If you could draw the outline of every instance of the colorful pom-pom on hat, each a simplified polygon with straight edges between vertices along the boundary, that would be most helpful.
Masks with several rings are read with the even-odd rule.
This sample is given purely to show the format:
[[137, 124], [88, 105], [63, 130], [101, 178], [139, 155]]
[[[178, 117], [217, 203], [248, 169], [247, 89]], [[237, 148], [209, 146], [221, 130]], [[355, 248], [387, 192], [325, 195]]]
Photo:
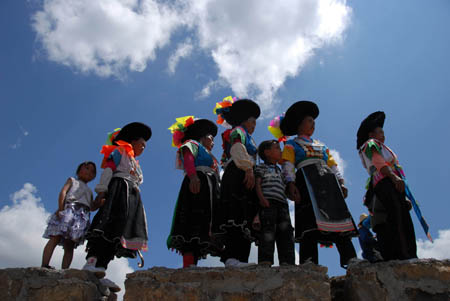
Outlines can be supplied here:
[[121, 129], [122, 128], [118, 128], [114, 129], [114, 131], [108, 133], [107, 140], [106, 139], [105, 145], [113, 145], [113, 141], [114, 141], [116, 137], [119, 133]]
[[176, 118], [177, 122], [172, 125], [169, 129], [172, 133], [172, 146], [176, 147], [180, 147], [184, 141], [191, 139], [198, 140], [202, 137], [207, 135], [211, 135], [215, 137], [217, 134], [217, 126], [211, 121], [207, 119], [197, 119], [192, 116], [186, 116], [184, 117]]
[[226, 117], [230, 112], [231, 108], [233, 104], [237, 99], [237, 97], [226, 96], [221, 102], [216, 103], [216, 105], [213, 111], [218, 117], [217, 120], [217, 124], [219, 124], [227, 128], [231, 128], [231, 125], [226, 121]]
[[181, 146], [186, 131], [189, 125], [193, 124], [194, 122], [194, 116], [186, 116], [182, 117], [176, 118], [176, 121], [171, 127], [167, 128], [171, 131], [172, 135], [172, 145], [173, 147], [177, 147]]
[[284, 113], [280, 115], [271, 120], [269, 125], [268, 128], [268, 129], [273, 136], [280, 142], [285, 142], [287, 139], [285, 135], [283, 133], [280, 128], [281, 121], [282, 121], [284, 117]]
[[256, 120], [260, 115], [260, 109], [257, 103], [252, 100], [248, 99], [239, 99], [238, 101], [236, 97], [227, 96], [229, 97], [224, 98], [222, 102], [216, 103], [216, 106], [213, 112], [218, 115], [217, 123], [227, 128], [231, 128], [233, 126], [237, 126], [249, 118], [253, 116]]

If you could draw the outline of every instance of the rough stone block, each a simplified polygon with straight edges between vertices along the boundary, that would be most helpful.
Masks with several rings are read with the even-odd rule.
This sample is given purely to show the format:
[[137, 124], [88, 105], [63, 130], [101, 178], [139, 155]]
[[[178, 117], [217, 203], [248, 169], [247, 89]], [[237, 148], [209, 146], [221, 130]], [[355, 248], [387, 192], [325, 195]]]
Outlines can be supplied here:
[[363, 300], [367, 301], [374, 300], [379, 301], [384, 300], [388, 301], [407, 300], [450, 300], [450, 260], [441, 261], [432, 259], [382, 262], [374, 264], [364, 261], [350, 265], [347, 271], [345, 287], [345, 300]]
[[124, 300], [190, 300], [195, 301], [208, 300], [235, 301], [266, 300], [331, 300], [329, 279], [327, 275], [327, 268], [311, 264], [306, 264], [301, 266], [283, 267], [272, 268], [257, 266], [245, 268], [200, 268], [180, 269], [154, 268], [129, 274], [125, 283], [126, 289]]

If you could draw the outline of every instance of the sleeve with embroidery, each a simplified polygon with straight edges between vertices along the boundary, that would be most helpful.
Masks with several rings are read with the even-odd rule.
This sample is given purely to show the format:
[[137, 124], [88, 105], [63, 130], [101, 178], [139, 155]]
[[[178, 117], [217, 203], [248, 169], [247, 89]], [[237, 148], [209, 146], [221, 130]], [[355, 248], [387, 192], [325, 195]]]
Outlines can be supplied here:
[[247, 152], [245, 146], [241, 143], [238, 142], [233, 144], [230, 151], [231, 157], [234, 162], [239, 169], [246, 171], [253, 168], [254, 164], [253, 160]]
[[232, 144], [237, 141], [240, 142], [245, 145], [246, 141], [246, 136], [244, 132], [241, 128], [237, 127], [233, 129], [230, 134], [230, 138], [231, 144]]
[[113, 170], [109, 167], [106, 167], [103, 171], [99, 182], [96, 186], [95, 188], [95, 192], [98, 193], [107, 192], [108, 190], [108, 186], [113, 174]]
[[286, 183], [293, 182], [295, 182], [296, 177], [295, 174], [295, 151], [292, 145], [286, 144], [284, 147], [282, 154], [282, 173], [285, 179]]
[[121, 151], [117, 148], [110, 154], [106, 162], [106, 165], [103, 171], [98, 184], [96, 185], [95, 190], [96, 193], [105, 192], [109, 191], [108, 190], [108, 186], [114, 172], [120, 164], [122, 157]]

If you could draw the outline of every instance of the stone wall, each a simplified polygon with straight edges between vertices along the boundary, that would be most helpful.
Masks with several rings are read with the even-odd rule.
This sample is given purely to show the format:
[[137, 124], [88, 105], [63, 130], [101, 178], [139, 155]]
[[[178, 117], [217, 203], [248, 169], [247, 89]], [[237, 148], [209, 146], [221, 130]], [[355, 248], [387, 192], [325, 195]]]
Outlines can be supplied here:
[[4, 301], [15, 300], [52, 301], [87, 300], [116, 300], [117, 296], [109, 292], [102, 286], [97, 278], [91, 273], [84, 271], [72, 269], [66, 270], [52, 270], [41, 268], [10, 268], [0, 270], [0, 300]]
[[450, 261], [426, 260], [412, 260], [408, 261], [395, 261], [373, 264], [371, 264], [366, 261], [350, 266], [345, 277], [345, 300], [375, 300], [380, 301], [384, 300], [388, 301], [407, 300], [431, 300], [435, 301], [440, 300], [446, 301], [450, 300]]
[[164, 268], [154, 268], [129, 274], [125, 283], [126, 289], [124, 300], [221, 300], [225, 301], [230, 300], [236, 301], [247, 300], [331, 300], [329, 279], [327, 275], [327, 268], [309, 263], [300, 267], [296, 266], [275, 268], [261, 267], [256, 266], [243, 269], [233, 268], [201, 268], [181, 269], [177, 270]]
[[[331, 300], [335, 301], [352, 300], [374, 301], [421, 300], [450, 300], [450, 260], [410, 260], [371, 264], [366, 261], [352, 261], [345, 276], [334, 277], [330, 279], [327, 275], [327, 268], [309, 263], [299, 266], [273, 268], [257, 266], [242, 269], [232, 268], [206, 268], [172, 269], [157, 267], [128, 274], [125, 284], [126, 289], [124, 300], [193, 300], [241, 301], [266, 300]], [[77, 270], [51, 270], [40, 268], [16, 268], [0, 270], [0, 300], [65, 300], [116, 300], [117, 296], [112, 293], [106, 296], [105, 289], [94, 275], [89, 272]]]

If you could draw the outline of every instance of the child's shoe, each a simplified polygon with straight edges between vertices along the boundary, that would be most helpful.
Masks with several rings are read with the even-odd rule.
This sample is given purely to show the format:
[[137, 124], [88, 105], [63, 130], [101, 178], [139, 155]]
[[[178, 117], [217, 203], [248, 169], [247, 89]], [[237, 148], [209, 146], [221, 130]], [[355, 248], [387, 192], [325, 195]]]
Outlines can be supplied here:
[[100, 283], [105, 286], [108, 287], [111, 292], [115, 293], [120, 291], [122, 289], [119, 286], [112, 281], [106, 278], [102, 278], [104, 279], [100, 279]]
[[96, 257], [89, 257], [86, 262], [82, 269], [85, 270], [89, 271], [94, 273], [96, 277], [100, 279], [101, 278], [105, 277], [105, 268], [101, 267], [96, 267], [97, 259]]
[[241, 262], [234, 258], [230, 258], [225, 261], [225, 267], [235, 267], [242, 268], [254, 265], [253, 263], [249, 263]]

